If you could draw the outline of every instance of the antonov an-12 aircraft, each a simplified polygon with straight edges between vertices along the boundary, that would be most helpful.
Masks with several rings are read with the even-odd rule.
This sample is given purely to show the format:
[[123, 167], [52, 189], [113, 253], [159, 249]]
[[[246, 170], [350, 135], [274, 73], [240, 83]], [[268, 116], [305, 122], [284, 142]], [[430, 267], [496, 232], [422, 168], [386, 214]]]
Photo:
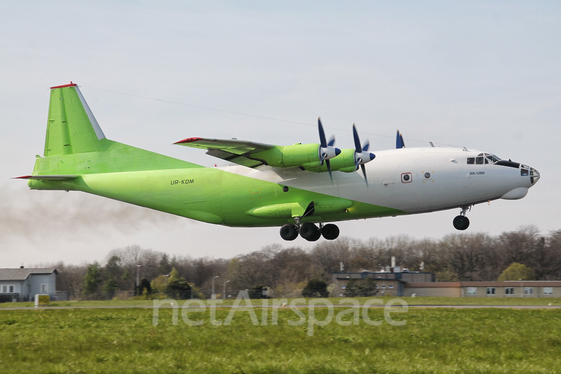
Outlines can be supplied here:
[[281, 146], [245, 141], [189, 137], [174, 144], [205, 149], [209, 155], [228, 161], [233, 166], [209, 168], [130, 146], [107, 139], [76, 84], [72, 83], [51, 88], [44, 157], [37, 156], [32, 175], [18, 178], [27, 179], [30, 189], [81, 191], [209, 223], [237, 227], [280, 227], [280, 236], [286, 240], [293, 240], [300, 236], [309, 241], [316, 241], [322, 236], [328, 240], [337, 239], [340, 229], [332, 222], [430, 212], [458, 208], [460, 212], [452, 221], [457, 230], [466, 230], [470, 224], [466, 214], [473, 205], [497, 199], [513, 200], [523, 198], [540, 177], [537, 170], [526, 165], [502, 159], [490, 153], [470, 149], [430, 147], [406, 148], [401, 133], [397, 132], [396, 149], [371, 152], [368, 141], [362, 143], [353, 124], [354, 148], [336, 149], [334, 138], [326, 139], [321, 121], [317, 119], [320, 143]]

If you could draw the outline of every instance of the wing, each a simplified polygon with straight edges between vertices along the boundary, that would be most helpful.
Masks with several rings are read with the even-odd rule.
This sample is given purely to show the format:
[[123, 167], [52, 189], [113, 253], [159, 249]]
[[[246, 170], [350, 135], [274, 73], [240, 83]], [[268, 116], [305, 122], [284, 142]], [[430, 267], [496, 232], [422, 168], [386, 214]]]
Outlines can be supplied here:
[[263, 164], [268, 164], [265, 160], [255, 156], [256, 154], [273, 149], [274, 145], [265, 144], [247, 141], [243, 141], [234, 139], [230, 140], [194, 137], [184, 139], [175, 143], [180, 145], [207, 150], [207, 154], [224, 160], [244, 166], [254, 168]]
[[[374, 154], [368, 152], [368, 142], [362, 147], [354, 149], [339, 149], [334, 147], [334, 138], [327, 142], [321, 123], [318, 119], [318, 125], [321, 143], [296, 144], [284, 146], [266, 144], [247, 141], [242, 141], [235, 139], [225, 140], [194, 137], [184, 139], [175, 143], [180, 145], [207, 150], [207, 154], [237, 164], [252, 168], [262, 165], [267, 165], [272, 167], [287, 168], [293, 167], [313, 172], [327, 172], [331, 175], [331, 171], [355, 172], [359, 166], [374, 159]], [[355, 145], [357, 144], [358, 136], [354, 128], [355, 140]], [[363, 165], [363, 174], [365, 170]]]

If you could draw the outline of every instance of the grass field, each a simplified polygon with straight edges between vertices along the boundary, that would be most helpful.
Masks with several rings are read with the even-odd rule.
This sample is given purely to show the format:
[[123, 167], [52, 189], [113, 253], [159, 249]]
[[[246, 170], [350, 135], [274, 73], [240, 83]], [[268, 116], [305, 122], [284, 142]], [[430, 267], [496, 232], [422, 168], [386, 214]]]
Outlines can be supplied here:
[[[396, 320], [406, 321], [404, 326], [393, 326], [385, 322], [382, 309], [368, 310], [369, 319], [384, 321], [379, 327], [369, 325], [361, 318], [356, 325], [342, 326], [334, 321], [326, 326], [315, 326], [313, 336], [309, 336], [308, 324], [292, 326], [287, 322], [300, 319], [295, 312], [287, 308], [278, 311], [278, 325], [271, 325], [272, 315], [268, 310], [267, 325], [253, 324], [247, 311], [237, 310], [230, 325], [213, 326], [208, 313], [189, 312], [189, 318], [203, 320], [202, 326], [192, 326], [182, 321], [181, 313], [177, 325], [172, 324], [172, 309], [159, 309], [159, 325], [154, 325], [152, 308], [106, 309], [43, 309], [34, 310], [0, 310], [0, 367], [2, 372], [42, 372], [46, 373], [83, 372], [119, 372], [172, 373], [176, 372], [223, 373], [443, 373], [548, 373], [561, 372], [561, 309], [429, 309], [410, 308], [408, 312], [391, 315]], [[231, 308], [218, 308], [215, 319], [224, 322]], [[316, 319], [327, 319], [328, 309], [315, 309]], [[342, 320], [351, 322], [352, 315], [347, 313]], [[260, 322], [262, 309], [254, 308]], [[301, 308], [303, 315], [308, 318], [308, 308]]]
[[[528, 297], [524, 298], [514, 297], [436, 297], [407, 297], [403, 299], [410, 305], [540, 305], [545, 306], [550, 304], [556, 306], [561, 305], [561, 298], [544, 298]], [[152, 300], [126, 300], [94, 301], [67, 301], [51, 302], [49, 306], [64, 307], [80, 307], [113, 306], [146, 306], [150, 307], [154, 304]], [[0, 308], [13, 308], [34, 307], [34, 302], [23, 302], [19, 303], [0, 303]], [[386, 303], [396, 297], [388, 296], [381, 297], [377, 296], [375, 297], [382, 300]], [[231, 305], [236, 301], [233, 299], [224, 300], [223, 305]], [[340, 298], [328, 298], [335, 305], [339, 304]], [[362, 303], [370, 298], [354, 298]], [[252, 300], [254, 305], [261, 305], [261, 300]]]

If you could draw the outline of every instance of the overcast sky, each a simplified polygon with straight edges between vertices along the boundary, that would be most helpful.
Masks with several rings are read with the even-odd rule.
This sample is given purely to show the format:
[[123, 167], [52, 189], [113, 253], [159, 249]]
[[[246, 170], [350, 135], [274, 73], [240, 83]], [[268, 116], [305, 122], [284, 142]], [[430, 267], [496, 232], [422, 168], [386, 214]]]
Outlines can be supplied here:
[[[533, 224], [544, 234], [560, 229], [559, 209], [561, 118], [561, 3], [557, 1], [282, 1], [158, 1], [50, 1], [0, 2], [0, 49], [0, 268], [60, 261], [73, 264], [104, 260], [110, 250], [134, 244], [174, 255], [233, 257], [270, 244], [314, 246], [300, 238], [289, 244], [280, 239], [278, 228], [239, 229], [205, 224], [77, 192], [28, 191], [27, 183], [9, 178], [31, 173], [36, 154], [43, 154], [50, 86], [76, 82], [108, 138], [207, 166], [225, 164], [199, 150], [171, 145], [176, 141], [193, 136], [242, 139], [282, 145], [318, 141], [316, 122], [320, 115], [328, 133], [336, 135], [339, 148], [352, 148], [351, 124], [356, 123], [362, 138], [369, 138], [374, 150], [394, 148], [396, 128], [403, 132], [407, 146], [452, 145], [484, 150], [535, 167], [543, 177], [522, 201], [498, 201], [473, 207], [469, 232], [483, 232], [495, 235]], [[439, 238], [456, 232], [451, 223], [460, 209], [417, 216], [375, 219], [341, 223], [342, 236], [364, 239], [406, 234], [416, 238]]]

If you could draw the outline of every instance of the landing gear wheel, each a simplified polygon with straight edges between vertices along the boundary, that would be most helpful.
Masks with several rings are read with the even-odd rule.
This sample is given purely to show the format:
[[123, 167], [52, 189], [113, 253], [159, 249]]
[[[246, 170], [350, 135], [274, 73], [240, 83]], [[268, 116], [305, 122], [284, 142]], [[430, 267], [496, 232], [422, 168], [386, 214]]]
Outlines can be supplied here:
[[340, 232], [339, 227], [333, 224], [327, 224], [321, 229], [321, 233], [324, 238], [328, 240], [332, 240], [336, 239], [339, 235]]
[[280, 232], [281, 237], [285, 240], [290, 241], [294, 240], [298, 236], [298, 232], [296, 226], [294, 225], [286, 224], [281, 227]]
[[300, 228], [300, 235], [305, 239], [309, 241], [316, 241], [320, 238], [321, 234], [320, 230], [319, 229], [315, 224], [309, 222], [305, 222]]
[[470, 223], [468, 218], [465, 216], [459, 215], [454, 218], [453, 223], [454, 227], [458, 230], [465, 230], [469, 227]]

